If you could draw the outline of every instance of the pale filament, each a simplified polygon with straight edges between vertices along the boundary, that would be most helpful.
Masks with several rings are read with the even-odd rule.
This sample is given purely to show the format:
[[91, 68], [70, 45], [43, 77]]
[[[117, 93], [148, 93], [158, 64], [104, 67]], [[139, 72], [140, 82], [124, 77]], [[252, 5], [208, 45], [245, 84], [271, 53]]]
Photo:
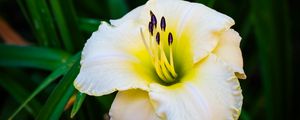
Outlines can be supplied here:
[[[160, 79], [167, 83], [169, 83], [174, 82], [176, 77], [177, 77], [177, 73], [175, 71], [173, 56], [173, 50], [172, 46], [173, 40], [173, 36], [171, 32], [170, 32], [167, 34], [166, 30], [166, 22], [164, 17], [161, 18], [160, 25], [161, 30], [157, 28], [157, 23], [158, 23], [154, 14], [150, 11], [151, 20], [149, 23], [148, 27], [149, 35], [149, 39], [145, 39], [145, 36], [141, 27], [140, 32], [143, 42], [148, 52], [152, 59], [152, 62], [155, 68], [156, 72]], [[166, 33], [168, 37], [168, 45], [164, 45], [163, 37], [161, 37], [166, 35]], [[169, 60], [166, 56], [166, 54], [164, 47], [165, 46], [169, 47], [169, 49], [165, 49], [169, 51]]]

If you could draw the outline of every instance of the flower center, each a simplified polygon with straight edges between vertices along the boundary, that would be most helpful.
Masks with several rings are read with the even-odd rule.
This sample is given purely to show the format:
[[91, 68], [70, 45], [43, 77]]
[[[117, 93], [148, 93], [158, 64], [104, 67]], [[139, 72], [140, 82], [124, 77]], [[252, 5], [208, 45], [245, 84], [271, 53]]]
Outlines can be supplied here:
[[[167, 24], [166, 25], [166, 20], [164, 16], [161, 17], [160, 24], [160, 30], [157, 26], [158, 23], [156, 17], [153, 13], [154, 12], [150, 11], [150, 17], [151, 17], [150, 21], [148, 25], [148, 31], [150, 35], [146, 42], [146, 40], [143, 34], [142, 29], [140, 30], [144, 44], [150, 56], [151, 56], [154, 67], [157, 74], [162, 81], [166, 83], [170, 83], [175, 82], [175, 78], [178, 76], [175, 70], [173, 56], [173, 36], [171, 32], [166, 32]], [[167, 42], [167, 45], [163, 45], [166, 44]], [[168, 40], [166, 41], [163, 40]]]

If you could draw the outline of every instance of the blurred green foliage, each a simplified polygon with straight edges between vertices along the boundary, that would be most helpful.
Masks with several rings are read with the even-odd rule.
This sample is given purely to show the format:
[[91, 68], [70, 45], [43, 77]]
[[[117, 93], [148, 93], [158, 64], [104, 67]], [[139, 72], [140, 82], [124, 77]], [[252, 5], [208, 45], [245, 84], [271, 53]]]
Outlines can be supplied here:
[[[103, 119], [107, 113], [114, 98], [115, 94], [99, 97], [95, 97], [87, 96], [75, 90], [72, 83], [78, 73], [79, 69], [80, 52], [85, 42], [92, 32], [97, 29], [101, 21], [119, 18], [134, 8], [145, 3], [145, 0], [90, 0], [86, 1], [82, 0], [18, 0], [14, 1], [6, 0], [0, 0], [0, 17], [5, 20], [13, 27], [15, 31], [26, 39], [32, 45], [26, 46], [9, 45], [2, 43], [0, 45], [0, 92], [2, 96], [0, 108], [0, 119], [6, 119], [10, 118], [17, 119], [72, 119], [92, 119]], [[296, 96], [297, 92], [297, 84], [295, 80], [297, 60], [296, 56], [298, 49], [299, 41], [296, 41], [300, 26], [296, 24], [299, 20], [296, 5], [293, 1], [278, 0], [189, 0], [195, 2], [199, 2], [217, 10], [230, 16], [235, 20], [236, 24], [233, 28], [237, 30], [243, 38], [241, 46], [243, 52], [245, 69], [248, 79], [240, 81], [243, 90], [244, 104], [240, 120], [248, 120], [265, 119], [270, 120], [293, 119], [296, 115], [292, 114], [298, 106]], [[71, 96], [77, 96], [73, 106], [66, 107]]]

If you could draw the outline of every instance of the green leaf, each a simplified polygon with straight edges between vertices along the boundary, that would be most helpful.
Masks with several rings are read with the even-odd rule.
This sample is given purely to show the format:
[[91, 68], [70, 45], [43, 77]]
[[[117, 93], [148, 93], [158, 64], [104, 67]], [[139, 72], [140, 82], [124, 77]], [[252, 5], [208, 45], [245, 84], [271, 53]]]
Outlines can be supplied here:
[[89, 33], [93, 32], [97, 30], [100, 24], [100, 20], [93, 19], [89, 18], [80, 18], [79, 21], [79, 26], [82, 31], [89, 32]]
[[59, 77], [67, 72], [71, 67], [74, 63], [74, 62], [80, 58], [80, 54], [76, 54], [76, 55], [69, 59], [66, 63], [62, 63], [59, 68], [58, 68], [47, 77], [31, 94], [21, 105], [13, 114], [13, 115], [10, 116], [10, 119], [13, 119], [27, 104], [38, 94], [48, 86], [55, 80]]
[[34, 30], [36, 38], [41, 45], [46, 46], [50, 46], [58, 48], [60, 47], [60, 42], [57, 34], [55, 28], [54, 22], [52, 18], [51, 14], [48, 7], [47, 2], [46, 0], [25, 0], [26, 5], [28, 10], [28, 15], [30, 16], [31, 20], [31, 25], [33, 25], [32, 27]]
[[63, 112], [65, 106], [69, 99], [72, 95], [75, 89], [73, 85], [73, 82], [79, 72], [80, 67], [79, 60], [80, 62], [80, 58], [78, 58], [72, 67], [60, 81], [59, 83], [49, 97], [46, 102], [44, 106], [45, 107], [42, 107], [40, 112], [38, 116], [37, 115], [37, 120], [38, 120], [55, 119], [53, 120], [59, 119], [59, 118]]
[[102, 105], [102, 109], [105, 111], [108, 111], [110, 108], [113, 101], [115, 97], [116, 93], [113, 93], [111, 94], [98, 97], [96, 97], [97, 101]]
[[13, 67], [27, 67], [38, 68], [48, 70], [53, 70], [57, 68], [62, 63], [66, 62], [67, 59], [70, 55], [67, 53], [58, 50], [46, 48], [42, 48], [30, 46], [22, 46], [6, 45], [0, 44], [0, 66]]
[[197, 0], [197, 2], [201, 3], [207, 6], [212, 8], [214, 5], [216, 1], [217, 0]]
[[247, 15], [245, 20], [241, 28], [242, 28], [240, 34], [243, 39], [241, 43], [241, 47], [242, 49], [245, 48], [246, 45], [248, 44], [245, 44], [249, 42], [246, 40], [250, 40], [248, 39], [247, 39], [253, 27], [253, 23], [250, 21], [253, 19], [254, 15], [252, 12]]
[[254, 12], [254, 16], [252, 20], [254, 27], [256, 37], [256, 41], [258, 48], [262, 79], [263, 83], [266, 109], [266, 115], [268, 120], [281, 119], [292, 119], [293, 113], [294, 112], [290, 109], [293, 105], [292, 101], [285, 103], [285, 101], [290, 101], [291, 94], [293, 93], [292, 88], [293, 84], [292, 71], [292, 51], [290, 26], [288, 12], [288, 7], [286, 1], [282, 0], [263, 0], [265, 1], [258, 0], [251, 1], [252, 8], [250, 9]]
[[72, 1], [70, 0], [50, 0], [50, 3], [52, 8], [53, 14], [57, 24], [64, 46], [68, 52], [73, 52], [77, 44], [77, 48], [79, 49], [80, 47], [80, 50], [83, 44], [84, 44], [83, 37], [82, 37], [78, 27], [78, 19], [75, 13], [75, 12]]
[[125, 1], [126, 0], [110, 0], [106, 1], [108, 2], [109, 9], [111, 18], [119, 18], [126, 14], [129, 10], [128, 6]]
[[[17, 102], [22, 103], [30, 93], [27, 89], [23, 87], [23, 85], [19, 83], [12, 78], [6, 74], [2, 73], [0, 73], [1, 78], [0, 79], [0, 86], [10, 94]], [[31, 103], [28, 105], [24, 106], [28, 112], [34, 116], [36, 116], [38, 112], [40, 107], [41, 107], [40, 103], [33, 99]]]
[[24, 1], [25, 0], [17, 0], [17, 2], [25, 18], [30, 25], [31, 26], [33, 26], [30, 20], [31, 20], [29, 15], [28, 14], [28, 13], [26, 9], [26, 5]]
[[248, 114], [249, 113], [244, 110], [242, 110], [240, 117], [241, 120], [251, 120], [250, 115]]
[[[16, 100], [12, 97], [9, 96], [7, 97], [6, 98], [1, 100], [2, 105], [0, 109], [0, 120], [8, 120], [8, 119], [12, 112], [14, 112], [14, 110], [18, 107], [19, 103], [15, 101]], [[21, 113], [17, 115], [14, 120], [22, 120], [26, 118], [32, 118], [33, 115], [28, 112], [27, 110], [24, 110], [20, 112]], [[30, 106], [30, 105], [31, 104], [27, 105]]]
[[80, 108], [84, 100], [85, 100], [86, 94], [79, 92], [78, 91], [76, 98], [76, 99], [71, 112], [71, 118], [73, 118], [76, 114]]

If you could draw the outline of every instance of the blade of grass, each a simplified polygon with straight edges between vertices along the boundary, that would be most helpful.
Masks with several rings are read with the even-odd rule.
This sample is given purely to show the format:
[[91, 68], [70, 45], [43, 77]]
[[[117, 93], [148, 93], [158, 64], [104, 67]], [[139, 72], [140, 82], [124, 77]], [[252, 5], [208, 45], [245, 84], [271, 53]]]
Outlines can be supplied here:
[[250, 12], [246, 17], [246, 18], [241, 28], [241, 32], [240, 33], [242, 34], [240, 34], [243, 39], [241, 43], [241, 47], [242, 49], [245, 48], [245, 47], [247, 44], [245, 43], [249, 42], [246, 40], [249, 40], [248, 37], [253, 27], [253, 25], [251, 21], [252, 20], [254, 16], [253, 12]]
[[29, 102], [37, 95], [48, 86], [59, 77], [64, 74], [69, 70], [76, 60], [80, 58], [80, 54], [76, 54], [65, 63], [62, 63], [59, 68], [58, 68], [54, 71], [39, 85], [31, 94], [21, 105], [10, 117], [9, 119], [13, 119]]
[[84, 100], [85, 100], [86, 94], [79, 92], [78, 91], [76, 98], [76, 99], [71, 112], [71, 118], [73, 118], [76, 114], [80, 108]]
[[79, 21], [79, 27], [82, 31], [91, 33], [92, 32], [96, 31], [98, 28], [101, 22], [100, 21], [100, 20], [89, 18], [80, 18]]
[[104, 110], [102, 111], [109, 111], [110, 108], [113, 101], [115, 97], [116, 93], [114, 93], [112, 94], [106, 95], [98, 97], [96, 97], [97, 101], [102, 105], [102, 108], [100, 108]]
[[107, 1], [108, 3], [108, 7], [110, 12], [110, 16], [112, 16], [109, 18], [119, 18], [121, 17], [127, 13], [129, 9], [127, 3], [123, 0], [109, 0]]
[[29, 24], [30, 26], [34, 26], [33, 25], [30, 18], [26, 9], [26, 2], [25, 4], [24, 0], [17, 0], [17, 2], [22, 12], [22, 13]]
[[51, 0], [50, 2], [52, 9], [53, 14], [55, 18], [57, 25], [59, 29], [60, 34], [62, 38], [63, 43], [66, 50], [70, 52], [74, 52], [75, 48], [73, 47], [81, 48], [84, 43], [83, 38], [80, 33], [78, 26], [78, 19], [75, 13], [75, 11], [73, 7], [73, 4], [71, 0]]
[[15, 67], [30, 67], [43, 69], [48, 70], [53, 70], [57, 68], [60, 64], [65, 62], [68, 57], [70, 56], [69, 54], [62, 51], [56, 50], [55, 49], [43, 48], [28, 46], [22, 46], [6, 45], [0, 44], [0, 66]]
[[[2, 105], [0, 109], [0, 120], [7, 120], [12, 112], [15, 110], [19, 103], [17, 103], [13, 97], [7, 96], [9, 97], [5, 97], [7, 98], [1, 100]], [[15, 117], [15, 120], [21, 120], [25, 118], [32, 118], [32, 114], [31, 114], [25, 110], [24, 110], [19, 113], [21, 114], [17, 114], [19, 115]]]
[[197, 2], [201, 3], [209, 7], [213, 8], [214, 4], [215, 4], [216, 0], [197, 0]]
[[[15, 81], [6, 74], [2, 73], [0, 73], [1, 76], [0, 81], [0, 86], [9, 93], [9, 95], [13, 96], [13, 97], [18, 103], [22, 103], [30, 93], [30, 91], [29, 91], [16, 81]], [[34, 99], [31, 100], [33, 101], [29, 104], [25, 106], [24, 106], [27, 111], [34, 116], [36, 116], [38, 112], [40, 107], [41, 107], [40, 103]]]
[[45, 107], [42, 107], [40, 112], [37, 117], [37, 120], [42, 120], [51, 119], [55, 119], [53, 120], [59, 119], [69, 98], [71, 97], [75, 89], [73, 85], [73, 82], [75, 78], [79, 72], [80, 67], [79, 60], [80, 62], [80, 58], [78, 58], [71, 68], [61, 80], [49, 97], [46, 102], [44, 106]]
[[[255, 16], [252, 20], [254, 26], [259, 54], [261, 66], [261, 71], [264, 89], [264, 95], [266, 98], [266, 115], [268, 120], [283, 119], [289, 119], [293, 115], [287, 115], [292, 113], [292, 111], [286, 111], [288, 106], [291, 106], [291, 102], [286, 101], [290, 100], [288, 95], [292, 92], [291, 90], [285, 91], [291, 87], [292, 75], [291, 63], [292, 65], [291, 58], [292, 60], [291, 46], [290, 42], [291, 42], [290, 36], [289, 25], [288, 19], [289, 17], [286, 9], [288, 8], [285, 3], [287, 1], [280, 0], [276, 1], [270, 0], [263, 0], [265, 1], [258, 0], [254, 0], [250, 2]], [[287, 103], [288, 105], [284, 104]]]
[[242, 120], [251, 120], [250, 115], [248, 114], [249, 113], [244, 110], [242, 110], [240, 118]]
[[297, 107], [294, 107], [294, 103], [299, 102], [292, 99], [292, 98], [294, 94], [297, 94], [294, 89], [293, 66], [294, 66], [293, 61], [293, 47], [292, 43], [291, 18], [288, 2], [284, 0], [279, 0], [277, 4], [275, 6], [276, 9], [274, 10], [276, 15], [278, 16], [277, 12], [278, 14], [279, 12], [282, 16], [283, 17], [278, 17], [279, 19], [276, 24], [279, 24], [279, 30], [283, 30], [278, 33], [278, 34], [282, 34], [280, 41], [283, 40], [285, 41], [283, 43], [284, 49], [282, 58], [284, 58], [283, 60], [282, 69], [281, 69], [284, 75], [284, 82], [282, 78], [282, 83], [284, 83], [283, 89], [285, 90], [283, 95], [284, 99], [283, 103], [286, 103], [282, 106], [285, 106], [285, 114], [284, 118], [287, 119], [294, 119], [293, 116], [294, 116], [293, 112], [295, 111], [292, 109]]
[[[275, 119], [274, 115], [279, 112], [276, 109], [275, 104], [279, 107], [277, 103], [279, 103], [279, 101], [274, 94], [273, 92], [278, 93], [274, 92], [277, 91], [274, 87], [277, 86], [280, 76], [279, 66], [275, 64], [280, 64], [279, 57], [276, 53], [277, 52], [276, 48], [276, 40], [275, 36], [272, 35], [275, 34], [274, 27], [275, 26], [270, 15], [270, 10], [268, 9], [264, 6], [259, 6], [261, 7], [254, 7], [253, 9], [255, 12], [255, 17], [253, 20], [255, 33], [256, 35], [257, 42], [261, 67], [263, 84], [264, 94], [268, 102], [266, 102], [266, 116], [269, 120], [273, 120]], [[255, 6], [262, 3], [259, 1], [255, 1], [252, 6]], [[276, 90], [275, 91], [272, 92], [272, 90]], [[266, 2], [264, 5], [267, 4]]]
[[60, 42], [58, 38], [58, 36], [55, 29], [54, 22], [52, 18], [51, 14], [47, 5], [46, 0], [25, 0], [28, 11], [28, 13], [30, 16], [31, 20], [35, 34], [36, 37], [39, 43], [44, 46], [50, 46], [58, 48], [60, 47]]

